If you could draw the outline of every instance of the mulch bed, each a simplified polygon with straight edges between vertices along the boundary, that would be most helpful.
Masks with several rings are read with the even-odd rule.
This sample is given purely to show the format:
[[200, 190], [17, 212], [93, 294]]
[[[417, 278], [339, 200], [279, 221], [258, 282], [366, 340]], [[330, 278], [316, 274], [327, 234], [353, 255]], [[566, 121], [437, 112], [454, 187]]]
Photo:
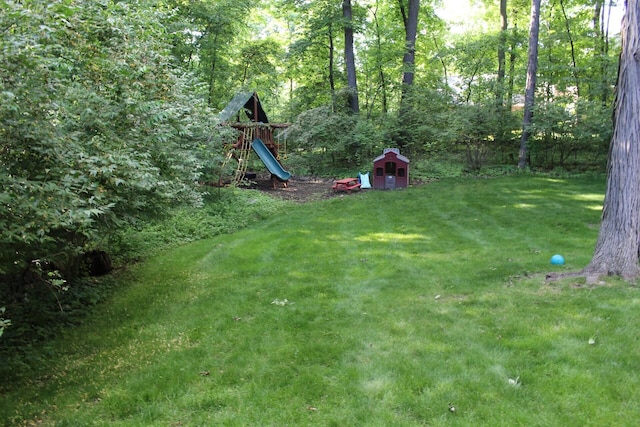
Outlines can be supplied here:
[[332, 189], [334, 179], [306, 177], [292, 177], [285, 188], [282, 183], [278, 183], [277, 189], [273, 188], [271, 180], [267, 177], [258, 177], [253, 181], [256, 185], [252, 188], [256, 188], [280, 199], [289, 200], [301, 203], [325, 199], [342, 195], [343, 193], [335, 193]]

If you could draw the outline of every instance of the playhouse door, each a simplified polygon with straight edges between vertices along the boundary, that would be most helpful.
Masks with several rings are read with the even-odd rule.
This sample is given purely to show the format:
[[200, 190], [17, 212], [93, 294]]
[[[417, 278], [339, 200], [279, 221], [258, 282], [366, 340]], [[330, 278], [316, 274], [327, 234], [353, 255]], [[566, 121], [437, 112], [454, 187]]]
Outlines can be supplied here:
[[384, 189], [396, 189], [396, 162], [389, 161], [385, 163], [385, 184]]
[[395, 189], [396, 187], [396, 176], [394, 175], [387, 175], [385, 178], [385, 189]]

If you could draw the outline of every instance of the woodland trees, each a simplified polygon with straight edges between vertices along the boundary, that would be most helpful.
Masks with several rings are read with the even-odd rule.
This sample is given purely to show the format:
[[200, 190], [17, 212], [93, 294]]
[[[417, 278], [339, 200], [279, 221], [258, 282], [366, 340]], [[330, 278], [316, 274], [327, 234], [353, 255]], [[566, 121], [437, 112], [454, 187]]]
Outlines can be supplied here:
[[525, 90], [524, 109], [523, 127], [520, 147], [518, 167], [522, 169], [526, 166], [527, 160], [527, 146], [531, 132], [530, 128], [533, 112], [537, 75], [538, 53], [538, 47], [540, 11], [541, 0], [532, 0], [531, 13], [531, 19], [529, 35], [529, 47], [527, 73]]
[[[172, 18], [174, 54], [209, 87], [209, 105], [219, 109], [238, 90], [258, 90], [266, 108], [277, 121], [293, 121], [300, 113], [329, 105], [335, 114], [341, 114], [345, 98], [352, 111], [365, 109], [363, 120], [373, 123], [384, 141], [371, 141], [367, 150], [376, 150], [395, 141], [415, 156], [433, 155], [435, 150], [461, 154], [472, 171], [489, 162], [518, 164], [525, 87], [527, 71], [528, 16], [520, 11], [530, 9], [529, 0], [471, 1], [481, 12], [474, 27], [470, 16], [465, 32], [455, 32], [440, 16], [439, 3], [433, 0], [389, 1], [378, 0], [332, 1], [275, 0], [254, 4], [216, 0], [190, 2], [175, 0], [168, 2], [179, 11]], [[615, 53], [616, 38], [612, 39], [609, 29], [614, 0], [604, 0], [588, 4], [580, 0], [545, 3], [539, 18], [542, 29], [538, 59], [538, 100], [532, 110], [539, 119], [523, 127], [533, 137], [524, 144], [527, 162], [532, 168], [603, 167], [606, 154], [616, 58]], [[494, 116], [498, 127], [484, 136], [463, 124], [474, 122], [471, 116]], [[438, 119], [435, 126], [422, 126], [428, 115], [448, 110], [451, 123]], [[306, 155], [298, 158], [313, 163], [314, 148], [300, 145], [295, 137], [290, 143]], [[316, 144], [336, 145], [331, 135]], [[420, 106], [425, 96], [432, 101]], [[425, 109], [412, 113], [414, 106]]]
[[355, 113], [359, 113], [359, 99], [357, 85], [357, 79], [354, 46], [354, 35], [352, 11], [351, 0], [343, 0], [344, 36], [345, 34], [345, 58], [347, 79], [349, 91], [349, 102], [351, 110]]

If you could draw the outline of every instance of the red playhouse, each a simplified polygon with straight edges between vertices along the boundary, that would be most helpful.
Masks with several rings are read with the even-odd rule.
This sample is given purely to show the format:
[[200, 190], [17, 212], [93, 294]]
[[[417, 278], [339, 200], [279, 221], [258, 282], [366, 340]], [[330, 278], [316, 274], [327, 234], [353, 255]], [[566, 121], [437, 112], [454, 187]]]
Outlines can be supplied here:
[[386, 148], [381, 156], [374, 159], [374, 170], [373, 189], [386, 189], [407, 188], [409, 181], [409, 160], [404, 156], [400, 154], [399, 149], [395, 148]]

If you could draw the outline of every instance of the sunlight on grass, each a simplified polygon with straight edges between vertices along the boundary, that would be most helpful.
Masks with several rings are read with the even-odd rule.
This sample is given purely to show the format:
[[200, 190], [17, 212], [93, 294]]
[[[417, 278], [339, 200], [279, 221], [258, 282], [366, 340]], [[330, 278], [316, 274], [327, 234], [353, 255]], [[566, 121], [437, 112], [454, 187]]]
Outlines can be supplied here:
[[602, 202], [603, 200], [603, 194], [587, 194], [584, 193], [580, 194], [571, 195], [567, 196], [575, 200], [584, 201]]
[[[639, 289], [609, 278], [606, 286], [589, 288], [577, 280], [545, 285], [544, 274], [552, 268], [548, 255], [560, 250], [575, 266], [588, 260], [596, 240], [600, 213], [590, 209], [605, 181], [510, 178], [486, 180], [445, 180], [399, 192], [374, 192], [295, 206], [248, 229], [172, 249], [132, 268], [129, 281], [87, 321], [48, 345], [42, 360], [4, 386], [0, 410], [6, 425], [191, 426], [223, 425], [416, 426], [479, 426], [632, 425], [640, 416], [640, 341], [636, 340], [640, 300]], [[377, 206], [375, 214], [361, 215]]]
[[387, 233], [375, 233], [357, 237], [355, 239], [359, 241], [366, 242], [385, 242], [408, 241], [415, 241], [426, 240], [429, 238], [426, 236], [421, 234], [409, 233], [393, 233], [389, 232]]
[[541, 178], [542, 181], [545, 181], [551, 183], [566, 183], [567, 181], [567, 179], [552, 178], [546, 177], [548, 178]]

